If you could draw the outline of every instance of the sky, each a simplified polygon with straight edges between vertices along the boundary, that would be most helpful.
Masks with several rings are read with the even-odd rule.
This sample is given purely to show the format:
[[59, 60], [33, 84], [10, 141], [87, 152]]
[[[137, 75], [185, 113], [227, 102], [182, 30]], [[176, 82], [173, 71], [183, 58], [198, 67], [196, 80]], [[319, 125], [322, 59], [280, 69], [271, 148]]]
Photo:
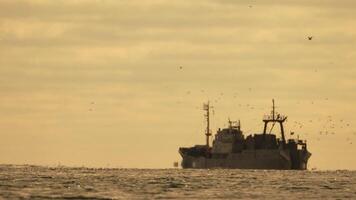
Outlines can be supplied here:
[[[309, 168], [324, 169], [356, 169], [356, 59], [355, 0], [292, 0], [288, 1], [276, 0], [199, 0], [193, 1], [171, 0], [55, 0], [0, 0], [0, 164], [30, 164], [52, 166], [60, 165], [73, 166], [143, 168], [173, 168], [173, 162], [182, 160], [177, 152], [179, 147], [205, 143], [204, 133], [205, 125], [202, 104], [209, 101], [214, 108], [211, 121], [213, 131], [227, 125], [228, 118], [241, 121], [242, 129], [246, 135], [261, 132], [263, 128], [262, 117], [270, 112], [272, 98], [276, 101], [277, 111], [288, 116], [286, 127], [287, 137], [306, 139], [312, 155], [309, 161]], [[291, 131], [296, 132], [294, 136], [288, 135]]]

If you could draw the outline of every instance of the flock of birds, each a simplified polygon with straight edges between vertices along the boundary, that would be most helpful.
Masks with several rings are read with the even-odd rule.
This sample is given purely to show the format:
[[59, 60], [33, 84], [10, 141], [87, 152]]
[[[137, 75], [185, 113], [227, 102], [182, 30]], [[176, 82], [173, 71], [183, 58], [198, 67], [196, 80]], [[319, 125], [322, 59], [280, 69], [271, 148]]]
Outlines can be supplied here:
[[[317, 141], [320, 141], [321, 137], [336, 135], [337, 134], [337, 130], [347, 133], [352, 133], [353, 136], [356, 136], [356, 131], [352, 132], [350, 132], [351, 124], [345, 120], [343, 119], [335, 119], [331, 116], [330, 115], [326, 117], [326, 119], [319, 118], [316, 120], [311, 120], [307, 121], [307, 123], [312, 124], [320, 124], [319, 129], [320, 130], [318, 133]], [[303, 127], [309, 125], [301, 122], [295, 121], [294, 120], [292, 127], [293, 128], [302, 129]], [[351, 139], [350, 137], [346, 137], [346, 142], [349, 144], [353, 144]], [[308, 135], [307, 133], [304, 134]]]
[[[307, 124], [305, 123], [314, 124], [320, 124], [319, 130], [320, 128], [320, 130], [318, 134], [319, 135], [316, 139], [319, 141], [322, 135], [323, 136], [335, 135], [337, 131], [335, 130], [341, 130], [349, 129], [351, 128], [351, 124], [345, 120], [343, 119], [338, 119], [340, 120], [333, 119], [333, 117], [329, 115], [326, 119], [319, 118], [315, 120], [311, 120], [304, 122], [294, 121], [292, 125], [292, 128], [297, 129], [301, 129]], [[242, 108], [242, 107], [253, 110], [253, 109], [257, 109], [257, 107], [249, 104], [238, 104], [238, 106]], [[212, 102], [217, 103], [221, 100], [225, 93], [221, 92], [220, 92], [216, 99]], [[350, 137], [346, 137], [346, 142], [349, 144], [353, 144], [352, 140]], [[234, 98], [238, 98], [238, 93], [234, 92], [232, 97]], [[192, 93], [190, 90], [185, 92], [187, 95], [191, 95]], [[313, 37], [314, 36], [308, 36], [307, 39], [312, 41]], [[352, 132], [352, 136], [356, 136], [356, 131]], [[179, 66], [179, 70], [183, 70], [183, 66]], [[252, 92], [252, 88], [248, 88], [248, 92]], [[200, 92], [203, 93], [206, 91], [202, 89], [201, 88]], [[324, 98], [325, 102], [329, 100], [329, 98]], [[314, 101], [311, 101], [310, 104], [314, 105]], [[299, 100], [296, 104], [300, 104]], [[291, 135], [295, 134], [291, 131]], [[198, 107], [196, 107], [196, 109], [201, 109]], [[265, 108], [259, 108], [262, 110]], [[304, 134], [308, 135], [307, 133]]]
[[[343, 119], [334, 119], [330, 114], [329, 116], [322, 118], [320, 117], [316, 119], [311, 119], [307, 121], [303, 122], [299, 121], [294, 121], [292, 122], [291, 129], [295, 130], [296, 129], [302, 130], [303, 128], [308, 129], [310, 129], [309, 126], [315, 124], [319, 126], [319, 130], [318, 135], [316, 139], [318, 141], [320, 141], [321, 137], [327, 136], [336, 135], [337, 131], [341, 131], [345, 130], [345, 132], [350, 132], [347, 130], [351, 128], [351, 123]], [[236, 105], [241, 109], [245, 109], [252, 110], [257, 109], [261, 110], [265, 110], [265, 108], [260, 107], [249, 104], [240, 104], [242, 103]], [[215, 100], [213, 100], [213, 103], [217, 103], [221, 100], [224, 95], [225, 94], [221, 91]], [[351, 139], [350, 137], [346, 137], [346, 142], [349, 144], [353, 144]], [[238, 93], [233, 93], [231, 98], [236, 98], [238, 97]], [[187, 96], [192, 94], [191, 90], [186, 92]], [[316, 105], [314, 101], [312, 101], [308, 102], [312, 105]], [[356, 131], [352, 132], [352, 136], [356, 136]], [[247, 89], [250, 93], [253, 90], [250, 88]], [[328, 101], [329, 99], [330, 98], [325, 98], [322, 100]], [[301, 104], [300, 100], [295, 104]], [[202, 109], [199, 107], [194, 107], [197, 109]], [[200, 92], [205, 92], [204, 90], [200, 90]], [[292, 136], [294, 132], [291, 132]], [[307, 133], [303, 133], [307, 135], [309, 134]]]

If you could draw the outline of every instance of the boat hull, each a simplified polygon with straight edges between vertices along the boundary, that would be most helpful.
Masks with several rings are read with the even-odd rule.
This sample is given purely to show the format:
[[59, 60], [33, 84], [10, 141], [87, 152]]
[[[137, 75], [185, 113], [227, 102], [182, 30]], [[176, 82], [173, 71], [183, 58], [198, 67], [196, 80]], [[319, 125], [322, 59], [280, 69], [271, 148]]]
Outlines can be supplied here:
[[289, 150], [277, 150], [246, 150], [239, 153], [233, 153], [229, 154], [222, 158], [211, 158], [202, 156], [196, 157], [181, 153], [183, 159], [181, 165], [184, 168], [194, 168], [198, 169], [213, 168], [225, 168], [248, 169], [268, 169], [285, 170], [294, 169], [299, 170], [303, 170], [307, 169], [307, 161], [310, 156], [310, 153], [305, 154], [300, 154], [298, 160], [297, 165], [291, 156]]

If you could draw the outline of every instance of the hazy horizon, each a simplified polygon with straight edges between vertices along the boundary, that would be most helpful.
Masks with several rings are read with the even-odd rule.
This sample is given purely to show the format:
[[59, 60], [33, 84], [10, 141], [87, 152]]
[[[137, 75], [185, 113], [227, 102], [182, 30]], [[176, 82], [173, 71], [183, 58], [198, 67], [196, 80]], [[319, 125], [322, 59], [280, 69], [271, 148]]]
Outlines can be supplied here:
[[227, 119], [240, 120], [245, 134], [259, 133], [263, 130], [262, 116], [270, 112], [272, 98], [276, 101], [277, 111], [288, 116], [286, 132], [294, 131], [299, 137], [308, 141], [308, 148], [312, 155], [309, 161], [309, 168], [328, 169], [356, 169], [356, 106], [356, 62], [354, 58], [356, 54], [355, 1], [349, 0], [336, 1], [328, 0], [294, 0], [286, 2], [281, 0], [251, 1], [215, 0], [198, 1], [100, 0], [61, 0], [51, 1], [29, 0], [0, 0], [0, 164], [24, 164], [105, 167], [142, 168], [171, 168], [174, 162], [182, 160], [177, 152], [179, 147], [205, 143], [205, 128], [202, 104], [210, 101], [215, 110], [211, 120], [213, 132], [227, 125]]

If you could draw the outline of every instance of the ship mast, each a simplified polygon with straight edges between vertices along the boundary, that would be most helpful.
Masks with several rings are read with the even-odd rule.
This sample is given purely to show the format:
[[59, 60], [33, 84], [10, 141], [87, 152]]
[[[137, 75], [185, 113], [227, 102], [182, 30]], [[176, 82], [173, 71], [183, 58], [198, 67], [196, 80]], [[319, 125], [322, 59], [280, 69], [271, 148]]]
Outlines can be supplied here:
[[275, 103], [273, 98], [272, 100], [272, 105], [273, 103], [272, 107], [273, 121], [275, 118]]
[[272, 110], [271, 115], [266, 115], [263, 120], [264, 124], [264, 129], [263, 133], [265, 136], [266, 132], [268, 123], [272, 122], [273, 123], [272, 126], [271, 131], [275, 123], [279, 123], [280, 125], [282, 141], [284, 143], [286, 142], [284, 133], [284, 129], [283, 124], [287, 118], [287, 116], [282, 116], [284, 115], [277, 114], [277, 116], [276, 117], [275, 107], [275, 103], [273, 98], [272, 101]]
[[209, 144], [209, 138], [212, 134], [211, 135], [210, 124], [210, 110], [211, 106], [209, 104], [209, 100], [208, 103], [204, 104], [203, 106], [203, 110], [207, 111], [206, 112], [205, 116], [207, 123], [206, 132], [205, 130], [206, 140], [206, 145], [207, 147], [211, 146]]

